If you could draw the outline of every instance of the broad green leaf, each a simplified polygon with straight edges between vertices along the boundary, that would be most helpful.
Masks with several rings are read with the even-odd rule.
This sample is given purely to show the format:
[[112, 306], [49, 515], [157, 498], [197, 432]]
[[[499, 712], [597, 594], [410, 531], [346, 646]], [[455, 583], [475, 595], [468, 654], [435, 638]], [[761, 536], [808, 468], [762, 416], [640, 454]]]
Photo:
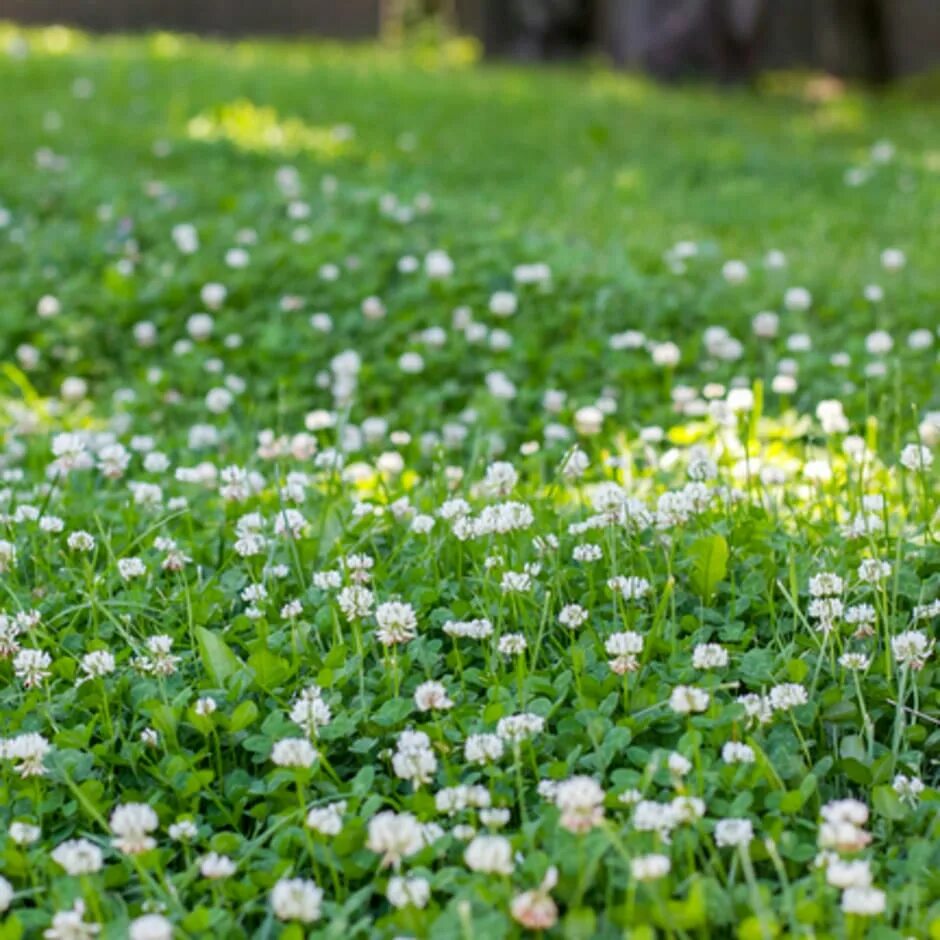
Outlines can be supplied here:
[[273, 688], [279, 685], [290, 673], [290, 667], [286, 660], [263, 648], [258, 648], [250, 656], [247, 664], [254, 673], [258, 684], [265, 688]]
[[890, 785], [880, 785], [873, 788], [873, 805], [876, 813], [888, 819], [896, 821], [904, 818], [908, 812], [898, 795]]
[[689, 553], [692, 559], [692, 568], [690, 576], [690, 582], [693, 589], [700, 597], [707, 599], [711, 597], [720, 581], [724, 578], [727, 572], [727, 563], [729, 554], [727, 543], [723, 536], [717, 534], [699, 538], [690, 546]]
[[220, 635], [202, 627], [197, 627], [195, 631], [203, 664], [215, 684], [220, 687], [224, 687], [226, 680], [243, 668], [243, 664]]
[[252, 700], [247, 700], [240, 703], [232, 713], [229, 719], [228, 730], [233, 733], [242, 730], [252, 724], [256, 719], [258, 715], [258, 708]]

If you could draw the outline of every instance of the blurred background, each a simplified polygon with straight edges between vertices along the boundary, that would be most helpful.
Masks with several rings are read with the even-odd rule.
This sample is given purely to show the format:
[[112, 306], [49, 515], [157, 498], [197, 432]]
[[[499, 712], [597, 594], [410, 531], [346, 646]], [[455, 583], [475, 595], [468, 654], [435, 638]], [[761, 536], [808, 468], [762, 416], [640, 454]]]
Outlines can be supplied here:
[[745, 80], [765, 69], [806, 68], [876, 84], [940, 66], [940, 0], [0, 0], [0, 18], [27, 24], [61, 23], [101, 31], [173, 30], [203, 34], [308, 36], [313, 35], [342, 39], [382, 38], [392, 43], [417, 30], [476, 36], [487, 56], [525, 61], [566, 60], [602, 55], [620, 67], [647, 72], [663, 80], [703, 77], [732, 82]]

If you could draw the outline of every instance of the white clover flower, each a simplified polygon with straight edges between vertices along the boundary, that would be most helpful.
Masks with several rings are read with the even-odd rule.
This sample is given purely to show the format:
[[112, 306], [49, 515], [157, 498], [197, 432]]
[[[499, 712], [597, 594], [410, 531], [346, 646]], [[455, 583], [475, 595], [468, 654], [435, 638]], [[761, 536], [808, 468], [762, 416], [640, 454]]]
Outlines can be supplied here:
[[586, 436], [593, 436], [599, 434], [602, 429], [604, 417], [604, 413], [598, 408], [594, 406], [585, 406], [578, 409], [574, 415], [574, 422], [576, 431], [580, 434]]
[[773, 339], [779, 334], [779, 317], [774, 311], [762, 311], [755, 315], [751, 322], [753, 332], [759, 339]]
[[144, 853], [155, 847], [156, 842], [150, 835], [157, 827], [159, 823], [156, 813], [148, 804], [136, 803], [120, 804], [111, 814], [110, 827], [114, 837], [111, 841], [117, 849], [126, 855], [135, 855]]
[[464, 756], [467, 761], [473, 764], [484, 764], [500, 760], [504, 752], [503, 738], [497, 734], [484, 733], [469, 735], [464, 744]]
[[423, 784], [428, 783], [437, 769], [437, 759], [431, 747], [429, 737], [422, 731], [404, 731], [399, 736], [396, 743], [396, 751], [392, 759], [393, 770], [398, 778], [410, 781], [416, 790]]
[[785, 683], [774, 686], [770, 691], [769, 696], [770, 705], [773, 709], [783, 711], [804, 705], [808, 700], [805, 688], [801, 685], [794, 683]]
[[321, 835], [332, 837], [337, 835], [342, 831], [343, 819], [348, 804], [344, 801], [339, 801], [320, 807], [315, 807], [309, 810], [306, 819], [306, 825], [313, 830]]
[[338, 590], [342, 584], [342, 574], [338, 571], [331, 570], [315, 572], [312, 578], [313, 585], [318, 589], [323, 591]]
[[116, 443], [105, 446], [97, 454], [97, 465], [102, 475], [109, 479], [118, 479], [123, 476], [130, 462], [131, 454], [120, 444]]
[[729, 741], [722, 746], [722, 759], [725, 763], [732, 764], [747, 764], [754, 763], [756, 756], [754, 750], [748, 745], [739, 742]]
[[575, 833], [584, 833], [601, 824], [604, 817], [603, 803], [605, 798], [604, 790], [591, 777], [575, 776], [559, 783], [554, 793], [554, 803], [561, 812], [560, 825], [569, 831]]
[[292, 768], [310, 768], [319, 756], [318, 752], [307, 739], [297, 738], [282, 738], [274, 744], [271, 755], [272, 762], [281, 767]]
[[648, 882], [657, 880], [667, 875], [672, 867], [669, 857], [661, 854], [649, 854], [634, 857], [630, 863], [631, 876], [639, 882]]
[[890, 576], [892, 571], [892, 567], [890, 563], [877, 559], [865, 559], [859, 565], [857, 574], [860, 581], [872, 584], [878, 583], [884, 580]]
[[935, 642], [923, 632], [918, 630], [909, 630], [899, 634], [891, 639], [891, 647], [893, 655], [899, 664], [914, 670], [919, 670], [924, 666], [932, 654]]
[[517, 265], [513, 270], [513, 279], [518, 284], [545, 284], [551, 280], [551, 270], [548, 264], [541, 262]]
[[85, 905], [83, 900], [76, 898], [72, 908], [55, 912], [50, 927], [43, 932], [44, 940], [91, 940], [101, 932], [101, 926], [97, 923], [85, 921]]
[[491, 622], [485, 619], [477, 619], [469, 621], [450, 621], [444, 624], [443, 631], [450, 636], [457, 638], [467, 638], [479, 640], [486, 639], [492, 635], [493, 629]]
[[88, 384], [83, 378], [76, 376], [68, 376], [63, 381], [60, 387], [60, 396], [64, 401], [72, 403], [77, 402], [86, 397], [88, 393]]
[[386, 897], [392, 906], [399, 909], [411, 906], [422, 910], [428, 903], [431, 893], [430, 883], [425, 878], [407, 878], [399, 876], [393, 876], [389, 881], [386, 891]]
[[870, 887], [872, 880], [869, 861], [864, 859], [852, 860], [845, 860], [835, 857], [830, 860], [826, 866], [826, 879], [829, 885], [842, 889], [847, 889], [853, 887]]
[[814, 597], [822, 597], [839, 595], [843, 592], [844, 586], [843, 580], [839, 575], [829, 572], [823, 572], [810, 578], [809, 586], [810, 594]]
[[703, 670], [725, 668], [729, 662], [729, 655], [727, 650], [719, 644], [713, 643], [697, 644], [693, 651], [692, 661], [694, 668]]
[[117, 566], [120, 575], [123, 580], [128, 581], [145, 576], [147, 572], [146, 567], [140, 559], [135, 557], [118, 559]]
[[906, 255], [901, 249], [895, 248], [888, 248], [881, 252], [880, 258], [882, 265], [887, 271], [894, 272], [902, 269], [906, 264]]
[[826, 821], [833, 822], [848, 822], [854, 825], [863, 826], [867, 823], [869, 816], [869, 810], [866, 804], [858, 800], [848, 798], [829, 802], [822, 807], [821, 814]]
[[171, 230], [171, 237], [177, 249], [184, 254], [195, 254], [199, 249], [199, 241], [198, 232], [195, 226], [190, 223], [180, 223], [173, 226]]
[[646, 578], [635, 576], [615, 576], [607, 581], [609, 589], [619, 594], [627, 601], [637, 601], [647, 596], [651, 590], [651, 584]]
[[23, 627], [16, 619], [0, 613], [0, 656], [5, 658], [16, 654], [20, 648], [19, 642], [18, 638], [23, 631]]
[[385, 306], [381, 299], [375, 296], [368, 296], [362, 302], [360, 308], [363, 315], [367, 320], [374, 321], [383, 319], [386, 315], [387, 311]]
[[200, 291], [200, 297], [203, 303], [207, 307], [211, 310], [216, 310], [220, 308], [225, 301], [228, 293], [227, 288], [223, 285], [215, 282], [211, 282], [204, 285]]
[[669, 804], [665, 804], [653, 801], [640, 799], [634, 803], [632, 822], [635, 829], [642, 832], [656, 832], [668, 843], [670, 831], [677, 826], [679, 821], [673, 807]]
[[670, 696], [669, 703], [670, 708], [678, 714], [687, 714], [703, 712], [708, 708], [710, 697], [707, 691], [690, 686], [681, 685], [674, 688]]
[[412, 519], [410, 525], [410, 531], [420, 535], [426, 535], [433, 529], [435, 522], [434, 518], [430, 515], [418, 513]]
[[101, 870], [103, 866], [103, 854], [97, 845], [86, 839], [80, 838], [60, 843], [51, 853], [52, 859], [70, 875], [75, 876], [95, 873]]
[[471, 871], [479, 872], [484, 874], [509, 876], [514, 869], [511, 845], [507, 838], [497, 835], [478, 835], [469, 844], [464, 853], [464, 859], [467, 866]]
[[370, 589], [357, 585], [350, 585], [342, 589], [337, 596], [337, 602], [344, 616], [350, 621], [365, 618], [371, 613], [374, 602], [374, 595]]
[[198, 698], [193, 707], [195, 714], [200, 717], [210, 717], [217, 709], [217, 704], [213, 698], [207, 696]]
[[421, 826], [415, 817], [409, 813], [397, 813], [390, 811], [384, 811], [379, 813], [369, 821], [366, 847], [371, 851], [382, 856], [381, 867], [397, 867], [403, 859], [419, 851], [425, 845]]
[[508, 571], [503, 573], [500, 584], [500, 589], [504, 594], [513, 593], [525, 593], [532, 589], [532, 580], [529, 574], [525, 572], [520, 572]]
[[173, 923], [161, 914], [151, 913], [134, 919], [129, 926], [129, 940], [172, 940], [173, 934]]
[[917, 777], [910, 777], [904, 774], [897, 774], [892, 783], [892, 787], [901, 799], [911, 805], [915, 805], [918, 801], [925, 788], [923, 781]]
[[480, 820], [483, 825], [490, 829], [500, 829], [507, 825], [511, 817], [510, 811], [505, 808], [495, 807], [497, 808], [485, 808], [480, 810], [479, 815]]
[[544, 720], [541, 716], [530, 713], [521, 713], [501, 718], [497, 724], [497, 735], [504, 740], [515, 743], [531, 738], [540, 733], [544, 730]]
[[454, 704], [448, 696], [446, 689], [442, 683], [432, 680], [428, 680], [417, 687], [414, 694], [415, 705], [421, 711], [444, 710], [452, 708]]
[[503, 318], [513, 316], [516, 312], [518, 308], [518, 301], [516, 296], [512, 291], [497, 291], [491, 295], [489, 302], [489, 310], [495, 316]]
[[7, 540], [0, 539], [0, 573], [6, 573], [16, 564], [17, 556], [17, 550], [15, 544]]
[[704, 801], [697, 797], [680, 795], [674, 798], [670, 806], [671, 814], [677, 823], [693, 823], [704, 816], [706, 808]]
[[580, 563], [589, 563], [601, 560], [603, 557], [603, 551], [600, 546], [592, 543], [587, 543], [575, 546], [572, 552], [572, 559]]
[[568, 604], [563, 607], [558, 616], [559, 623], [568, 628], [574, 630], [580, 627], [587, 622], [589, 615], [588, 610], [577, 604]]
[[722, 270], [722, 276], [728, 284], [738, 285], [747, 280], [749, 273], [747, 266], [742, 260], [733, 259], [724, 263]]
[[683, 755], [677, 752], [671, 752], [668, 757], [667, 764], [670, 773], [678, 777], [683, 777], [688, 774], [692, 767], [692, 763]]
[[228, 411], [234, 403], [235, 397], [229, 389], [224, 387], [216, 387], [209, 390], [205, 397], [205, 404], [208, 411], [213, 414], [220, 415]]
[[381, 603], [375, 610], [375, 616], [377, 624], [376, 637], [383, 646], [390, 646], [405, 643], [415, 638], [417, 634], [417, 618], [414, 609], [410, 604], [394, 601]]
[[715, 843], [721, 847], [739, 847], [746, 848], [754, 837], [753, 826], [749, 819], [739, 818], [728, 818], [717, 821], [715, 828]]
[[539, 887], [516, 895], [510, 905], [510, 914], [517, 923], [529, 930], [545, 931], [550, 929], [556, 924], [558, 917], [558, 907], [549, 894], [558, 882], [558, 872], [556, 867], [552, 866], [547, 871]]
[[812, 303], [812, 295], [805, 287], [795, 286], [787, 289], [784, 295], [784, 305], [788, 311], [795, 312], [802, 312], [808, 310]]
[[322, 693], [319, 687], [314, 684], [303, 689], [293, 703], [290, 714], [291, 720], [305, 731], [308, 736], [316, 736], [320, 728], [329, 724], [332, 719], [332, 713], [329, 706], [322, 697]]
[[51, 319], [57, 317], [61, 311], [61, 303], [54, 295], [44, 295], [38, 300], [36, 308], [37, 316], [41, 319]]
[[672, 342], [656, 343], [652, 348], [651, 357], [654, 364], [663, 368], [673, 368], [678, 365], [681, 358], [681, 352], [678, 346]]
[[280, 879], [274, 886], [270, 893], [270, 902], [272, 910], [278, 919], [284, 921], [296, 921], [306, 924], [312, 923], [320, 919], [322, 910], [323, 891], [312, 880], [299, 878]]
[[180, 657], [172, 654], [173, 639], [169, 635], [160, 634], [148, 638], [146, 642], [147, 653], [136, 658], [135, 665], [142, 672], [157, 676], [168, 676], [175, 673]]
[[620, 675], [636, 671], [639, 667], [639, 657], [643, 649], [643, 636], [635, 631], [624, 631], [610, 635], [605, 642], [605, 651], [610, 658], [609, 667], [615, 674]]
[[933, 466], [933, 455], [928, 447], [922, 444], [908, 444], [903, 449], [900, 455], [899, 460], [900, 464], [906, 469], [910, 471], [927, 471]]
[[509, 656], [520, 655], [526, 650], [528, 645], [525, 636], [520, 633], [508, 633], [500, 637], [497, 646], [498, 652], [503, 655]]
[[839, 658], [839, 664], [844, 668], [855, 671], [864, 671], [868, 669], [871, 661], [869, 656], [863, 653], [850, 651], [842, 654]]
[[175, 841], [187, 842], [191, 841], [197, 837], [198, 833], [198, 828], [192, 820], [186, 819], [180, 819], [169, 826], [168, 831], [169, 837]]
[[456, 785], [458, 786], [441, 788], [435, 795], [435, 806], [438, 812], [452, 816], [469, 808], [485, 809], [491, 806], [491, 798], [488, 790], [480, 785]]
[[429, 279], [434, 280], [443, 280], [451, 277], [455, 270], [455, 266], [453, 261], [446, 251], [440, 249], [436, 249], [429, 252], [424, 259], [424, 264], [425, 272]]
[[12, 841], [17, 844], [23, 846], [31, 844], [37, 841], [41, 834], [41, 827], [21, 821], [14, 821], [9, 826], [8, 833]]
[[496, 461], [488, 466], [485, 473], [483, 487], [488, 494], [497, 497], [505, 497], [513, 490], [517, 483], [519, 478], [518, 472], [512, 464], [506, 461]]
[[869, 844], [872, 836], [863, 829], [868, 820], [869, 810], [865, 804], [853, 799], [844, 799], [829, 802], [820, 809], [823, 820], [818, 833], [818, 843], [821, 849], [834, 849], [840, 852], [857, 852]]
[[565, 457], [560, 467], [560, 471], [563, 477], [570, 480], [577, 479], [584, 475], [590, 465], [590, 461], [586, 453], [578, 447], [574, 447]]
[[30, 689], [39, 685], [50, 676], [51, 656], [46, 652], [35, 649], [24, 648], [17, 652], [13, 661], [13, 669], [15, 674], [22, 682], [25, 688]]
[[841, 908], [844, 913], [859, 916], [876, 916], [883, 913], [886, 907], [886, 896], [884, 891], [870, 886], [858, 887], [854, 886], [846, 889], [842, 895]]
[[199, 869], [202, 876], [210, 880], [220, 880], [228, 877], [235, 873], [236, 866], [233, 860], [227, 856], [215, 852], [211, 852], [201, 858], [199, 862]]

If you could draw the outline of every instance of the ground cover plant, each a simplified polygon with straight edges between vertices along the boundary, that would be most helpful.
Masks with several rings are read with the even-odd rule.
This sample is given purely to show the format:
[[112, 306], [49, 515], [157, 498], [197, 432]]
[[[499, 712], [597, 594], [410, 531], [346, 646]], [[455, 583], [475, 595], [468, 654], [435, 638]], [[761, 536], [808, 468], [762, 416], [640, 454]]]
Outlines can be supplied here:
[[4, 159], [0, 163], [0, 324], [3, 426], [0, 555], [0, 938], [337, 937], [940, 937], [937, 636], [940, 601], [937, 361], [940, 137], [929, 83], [877, 99], [817, 81], [771, 79], [759, 93], [659, 88], [602, 70], [528, 71], [474, 66], [465, 44], [391, 51], [251, 43], [226, 46], [169, 36], [94, 41], [63, 29], [30, 32], [0, 31]]

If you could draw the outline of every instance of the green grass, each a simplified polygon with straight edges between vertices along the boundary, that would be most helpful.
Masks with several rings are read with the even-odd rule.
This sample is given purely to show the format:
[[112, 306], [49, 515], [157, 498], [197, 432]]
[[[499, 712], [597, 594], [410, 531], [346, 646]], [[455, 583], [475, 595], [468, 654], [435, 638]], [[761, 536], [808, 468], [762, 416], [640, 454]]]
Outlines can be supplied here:
[[[770, 76], [758, 90], [667, 89], [598, 67], [548, 70], [476, 65], [465, 42], [399, 50], [268, 43], [225, 45], [176, 37], [90, 39], [64, 30], [24, 32], [0, 27], [0, 474], [0, 939], [73, 937], [62, 918], [76, 903], [104, 937], [465, 938], [531, 935], [533, 907], [550, 936], [578, 938], [902, 938], [940, 936], [938, 788], [940, 696], [934, 647], [940, 610], [937, 387], [940, 113], [927, 81], [876, 98], [796, 76]], [[81, 837], [102, 853], [83, 875], [63, 844]], [[758, 336], [759, 311], [779, 313], [777, 335]], [[523, 263], [551, 270], [538, 284], [516, 282]], [[332, 832], [307, 813], [340, 802]], [[296, 709], [304, 694], [321, 704], [312, 728]], [[382, 812], [406, 847], [389, 857]], [[303, 903], [285, 896], [288, 878], [307, 879]], [[498, 293], [513, 292], [516, 310], [500, 315]]]
[[[28, 340], [32, 311], [18, 300], [51, 269], [68, 268], [62, 299], [99, 314], [74, 339], [94, 348], [86, 368], [100, 372], [119, 361], [124, 326], [142, 316], [171, 324], [185, 306], [189, 265], [166, 283], [108, 284], [102, 269], [109, 235], [96, 226], [94, 212], [103, 200], [134, 223], [134, 237], [145, 246], [165, 237], [168, 224], [209, 213], [205, 236], [224, 243], [241, 227], [275, 224], [271, 175], [280, 163], [295, 161], [310, 184], [322, 173], [341, 174], [342, 196], [319, 212], [304, 254], [269, 245], [237, 283], [246, 339], [259, 339], [273, 352], [285, 343], [285, 330], [271, 323], [270, 298], [240, 287], [261, 276], [273, 294], [311, 276], [321, 262], [359, 255], [363, 274], [327, 295], [332, 313], [347, 313], [368, 293], [398, 287], [387, 280], [400, 250], [443, 247], [462, 257], [466, 301], [480, 303], [518, 261], [547, 260], [572, 303], [541, 316], [552, 348], [574, 341], [581, 355], [524, 356], [521, 365], [547, 381], [576, 382], [586, 395], [624, 377], [609, 361], [598, 365], [608, 333], [638, 325], [665, 338], [716, 324], [739, 328], [759, 309], [777, 309], [791, 273], [771, 278], [756, 270], [748, 291], [734, 291], [699, 275], [682, 282], [663, 272], [661, 253], [680, 238], [701, 241], [705, 254], [756, 261], [770, 248], [786, 249], [791, 269], [816, 299], [808, 324], [821, 351], [860, 351], [863, 335], [876, 327], [905, 330], [936, 324], [937, 287], [929, 275], [938, 247], [932, 219], [940, 190], [931, 103], [870, 99], [851, 92], [826, 105], [806, 104], [796, 82], [780, 82], [777, 94], [659, 89], [640, 79], [608, 73], [449, 68], [427, 69], [385, 52], [257, 45], [232, 48], [186, 41], [170, 56], [153, 54], [161, 44], [112, 40], [57, 57], [39, 54], [4, 64], [5, 108], [4, 159], [0, 180], [9, 209], [28, 208], [36, 220], [22, 247], [4, 245], [2, 280], [7, 342]], [[341, 152], [260, 150], [250, 111], [232, 143], [192, 141], [189, 122], [242, 101], [321, 130], [349, 123], [356, 135]], [[407, 198], [428, 190], [437, 200], [434, 216], [407, 237], [374, 214], [349, 209], [388, 190]], [[883, 278], [877, 258], [887, 246], [905, 247], [912, 264], [887, 304], [873, 308], [859, 297], [863, 285]], [[846, 168], [867, 163], [871, 144], [883, 138], [894, 142], [899, 157], [859, 189], [843, 185]], [[60, 175], [28, 172], [40, 144], [68, 153], [70, 170]], [[421, 317], [441, 316], [452, 297], [426, 299], [402, 288], [399, 305]], [[175, 203], [163, 211], [142, 211], [141, 192], [151, 178], [163, 182]], [[823, 360], [812, 376], [815, 389], [840, 396], [842, 383]], [[68, 86], [79, 75], [92, 80], [97, 94], [88, 102], [71, 99]], [[284, 367], [307, 368], [313, 357], [296, 348], [284, 351]], [[64, 126], [55, 135], [42, 132], [44, 114], [58, 110]], [[151, 156], [155, 139], [174, 148], [164, 161]], [[403, 134], [413, 135], [415, 149], [405, 154], [395, 144]], [[928, 355], [915, 377], [924, 380], [934, 359]], [[845, 337], [846, 317], [858, 327], [856, 337]], [[401, 341], [411, 324], [399, 317]]]

